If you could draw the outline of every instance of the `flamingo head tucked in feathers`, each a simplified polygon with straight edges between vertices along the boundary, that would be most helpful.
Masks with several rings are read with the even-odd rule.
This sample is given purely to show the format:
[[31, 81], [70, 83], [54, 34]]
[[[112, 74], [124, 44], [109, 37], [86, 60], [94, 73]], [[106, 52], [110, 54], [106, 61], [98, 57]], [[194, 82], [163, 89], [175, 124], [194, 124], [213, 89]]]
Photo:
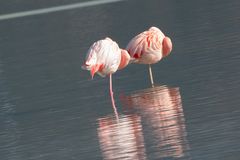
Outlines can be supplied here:
[[82, 69], [89, 70], [93, 79], [95, 73], [97, 73], [101, 76], [104, 77], [117, 71], [117, 70], [125, 68], [128, 64], [130, 59], [130, 57], [127, 51], [119, 48], [118, 44], [114, 41], [107, 37], [106, 39], [100, 40], [96, 42], [89, 48], [84, 65], [82, 65]]

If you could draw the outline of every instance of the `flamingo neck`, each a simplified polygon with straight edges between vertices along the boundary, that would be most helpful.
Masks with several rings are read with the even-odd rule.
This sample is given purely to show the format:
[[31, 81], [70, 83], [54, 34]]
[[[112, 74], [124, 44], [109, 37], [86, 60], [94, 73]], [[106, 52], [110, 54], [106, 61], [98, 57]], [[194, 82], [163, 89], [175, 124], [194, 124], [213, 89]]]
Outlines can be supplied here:
[[121, 52], [121, 60], [119, 65], [118, 70], [125, 68], [128, 64], [130, 60], [130, 56], [127, 51], [122, 49]]
[[166, 57], [168, 54], [169, 56], [169, 54], [172, 50], [172, 43], [170, 38], [166, 36], [163, 40], [162, 44], [163, 48], [162, 49], [163, 57]]

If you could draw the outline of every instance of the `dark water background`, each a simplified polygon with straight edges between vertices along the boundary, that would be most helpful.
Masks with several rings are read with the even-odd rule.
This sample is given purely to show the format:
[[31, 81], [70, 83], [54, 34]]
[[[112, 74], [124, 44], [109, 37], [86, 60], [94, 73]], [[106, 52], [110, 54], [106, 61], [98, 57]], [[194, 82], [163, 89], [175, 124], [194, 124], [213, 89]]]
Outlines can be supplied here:
[[[152, 0], [148, 1], [140, 0], [129, 0], [125, 1], [59, 12], [18, 18], [0, 21], [0, 160], [23, 160], [30, 159], [35, 160], [50, 159], [63, 160], [74, 159], [78, 160], [95, 159], [184, 159], [201, 160], [205, 159], [214, 160], [238, 160], [240, 156], [240, 48], [240, 0], [198, 0]], [[108, 78], [103, 78], [96, 76], [92, 81], [88, 72], [81, 70], [81, 65], [85, 57], [86, 51], [93, 42], [108, 36], [118, 42], [121, 47], [125, 47], [129, 40], [136, 34], [145, 30], [151, 26], [157, 26], [167, 35], [172, 38], [174, 48], [171, 55], [159, 63], [152, 66], [155, 81], [158, 85], [154, 88], [150, 87], [147, 66], [141, 65], [131, 65], [127, 69], [117, 72], [113, 77], [114, 95], [120, 118], [118, 123], [114, 116], [108, 91]], [[0, 3], [0, 13], [4, 14], [73, 3], [80, 2], [76, 0], [67, 1], [61, 0], [45, 1], [22, 1], [11, 0]]]

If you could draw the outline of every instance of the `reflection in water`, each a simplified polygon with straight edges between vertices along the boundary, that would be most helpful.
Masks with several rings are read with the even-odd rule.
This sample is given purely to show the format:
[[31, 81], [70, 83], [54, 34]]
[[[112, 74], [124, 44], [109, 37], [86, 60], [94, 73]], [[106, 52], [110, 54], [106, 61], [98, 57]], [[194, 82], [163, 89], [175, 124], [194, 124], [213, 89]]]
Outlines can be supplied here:
[[141, 119], [139, 116], [135, 115], [130, 115], [126, 116], [119, 116], [119, 120], [117, 121], [115, 117], [107, 117], [98, 119], [99, 129], [98, 127], [98, 132], [100, 147], [102, 151], [103, 158], [106, 160], [118, 159], [125, 160], [142, 160], [146, 159], [145, 153], [144, 142], [142, 132]]
[[188, 143], [186, 137], [186, 132], [185, 128], [184, 117], [179, 89], [180, 88], [171, 88], [164, 86], [157, 86], [155, 87], [136, 92], [130, 96], [126, 96], [122, 97], [123, 102], [130, 108], [137, 109], [142, 117], [144, 126], [144, 134], [146, 146], [150, 143], [151, 148], [151, 152], [153, 151], [154, 158], [173, 157], [177, 158], [184, 157], [186, 158], [190, 156], [186, 154], [189, 148]]
[[[119, 121], [114, 117], [106, 117], [98, 119], [98, 133], [100, 146], [104, 159], [108, 160], [111, 159], [127, 159], [131, 160], [148, 159], [174, 158], [181, 159], [190, 159], [188, 152], [189, 148], [186, 136], [184, 117], [179, 89], [180, 88], [171, 88], [164, 86], [157, 86], [155, 87], [136, 92], [128, 96], [123, 96], [121, 100], [127, 107], [128, 116], [119, 116]], [[152, 153], [147, 154], [149, 149]], [[136, 112], [140, 114], [133, 113]]]

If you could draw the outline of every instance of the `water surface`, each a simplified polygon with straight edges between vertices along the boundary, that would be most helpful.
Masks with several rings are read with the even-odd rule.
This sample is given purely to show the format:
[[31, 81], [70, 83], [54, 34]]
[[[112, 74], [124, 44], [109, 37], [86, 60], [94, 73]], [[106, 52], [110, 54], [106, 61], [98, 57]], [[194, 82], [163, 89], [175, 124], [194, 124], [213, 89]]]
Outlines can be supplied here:
[[[239, 98], [240, 83], [239, 26], [240, 2], [236, 0], [210, 1], [204, 0], [200, 1], [154, 0], [149, 1], [137, 0], [126, 1], [46, 14], [18, 18], [0, 21], [0, 155], [2, 160], [51, 159], [61, 160], [72, 159], [181, 159], [237, 160], [240, 155], [240, 117]], [[147, 66], [141, 65], [131, 65], [126, 69], [118, 72], [113, 76], [114, 94], [120, 119], [116, 121], [112, 108], [108, 90], [108, 78], [95, 77], [92, 81], [88, 72], [81, 70], [81, 65], [84, 60], [86, 51], [93, 42], [108, 36], [118, 42], [121, 47], [125, 47], [130, 39], [135, 35], [149, 28], [151, 26], [157, 26], [167, 35], [172, 38], [174, 46], [171, 55], [159, 63], [152, 66], [156, 87], [151, 89]], [[81, 1], [43, 1], [34, 4], [29, 1], [10, 1], [1, 3], [1, 14], [5, 14], [78, 2]]]

